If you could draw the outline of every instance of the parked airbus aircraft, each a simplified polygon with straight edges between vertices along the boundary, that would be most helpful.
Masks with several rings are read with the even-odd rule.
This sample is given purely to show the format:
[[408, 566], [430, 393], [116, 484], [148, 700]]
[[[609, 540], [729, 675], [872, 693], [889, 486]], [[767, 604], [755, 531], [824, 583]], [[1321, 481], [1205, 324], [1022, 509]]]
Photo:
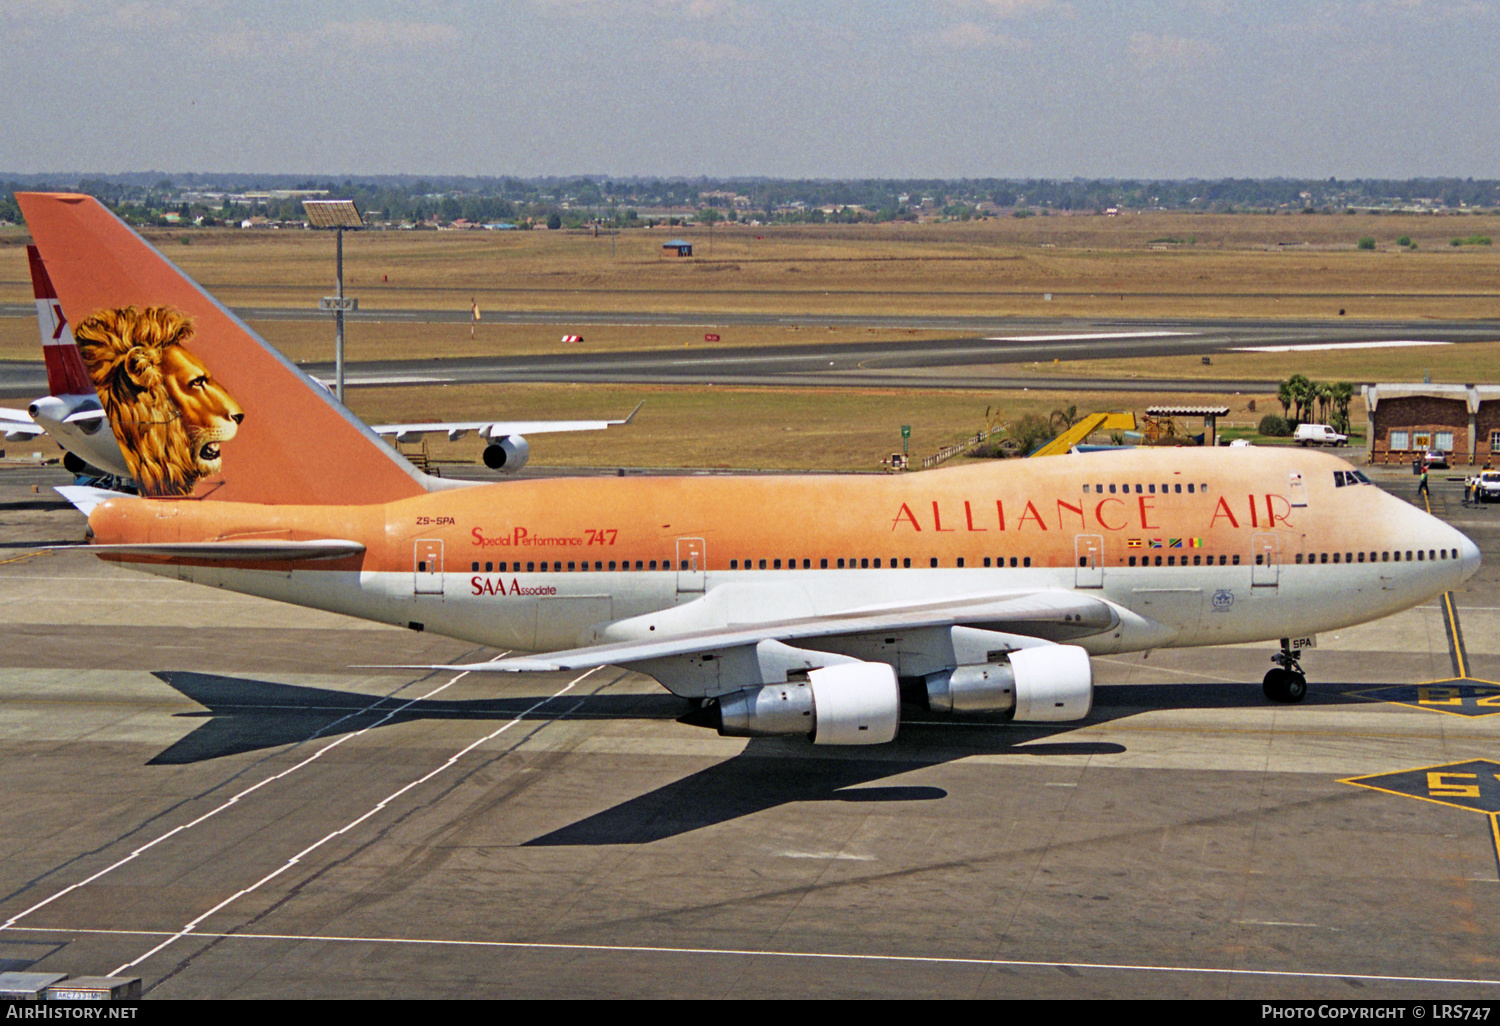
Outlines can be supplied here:
[[1457, 586], [1479, 567], [1479, 549], [1456, 529], [1375, 487], [1341, 458], [1299, 449], [1142, 449], [977, 465], [908, 475], [615, 478], [518, 480], [466, 487], [424, 476], [90, 197], [23, 193], [17, 197], [65, 308], [82, 316], [74, 328], [142, 497], [80, 496], [95, 553], [136, 569], [493, 645], [547, 653], [464, 667], [484, 671], [556, 670], [610, 663], [641, 670], [678, 694], [717, 709], [723, 734], [804, 734], [823, 744], [872, 744], [895, 737], [903, 693], [940, 711], [1006, 711], [1019, 720], [1064, 721], [1087, 716], [1093, 695], [1090, 656], [1163, 647], [1283, 640], [1264, 687], [1271, 698], [1296, 701], [1306, 691], [1293, 640], [1404, 610]]
[[0, 409], [6, 440], [19, 441], [46, 433], [65, 450], [64, 464], [70, 472], [116, 475], [128, 479], [131, 474], [112, 431], [107, 429], [104, 410], [81, 358], [53, 286], [34, 246], [27, 247], [50, 395], [34, 400], [26, 411]]

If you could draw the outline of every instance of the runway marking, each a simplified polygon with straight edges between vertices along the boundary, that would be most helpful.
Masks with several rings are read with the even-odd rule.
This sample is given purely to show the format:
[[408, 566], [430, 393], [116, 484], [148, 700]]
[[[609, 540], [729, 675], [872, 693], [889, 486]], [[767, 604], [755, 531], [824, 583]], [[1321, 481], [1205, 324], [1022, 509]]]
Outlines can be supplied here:
[[1424, 766], [1387, 773], [1366, 775], [1342, 779], [1340, 783], [1367, 788], [1386, 794], [1410, 798], [1486, 815], [1490, 824], [1490, 833], [1496, 856], [1497, 876], [1500, 876], [1500, 771], [1500, 762], [1488, 759], [1475, 759], [1462, 762]]
[[1451, 345], [1448, 341], [1425, 340], [1382, 340], [1376, 341], [1324, 343], [1308, 343], [1271, 346], [1257, 346], [1235, 347], [1229, 351], [1240, 352], [1284, 353], [1293, 352], [1350, 349], [1368, 349]]
[[[1082, 970], [1258, 977], [1317, 980], [1355, 980], [1386, 983], [1458, 984], [1500, 987], [1500, 979], [1390, 975], [1355, 972], [1325, 972], [1265, 969], [1008, 959], [753, 949], [676, 947], [672, 946], [469, 940], [401, 937], [362, 937], [338, 935], [259, 933], [220, 933], [204, 931], [194, 935], [205, 939], [350, 944], [421, 946], [586, 953], [591, 952], [656, 955], [660, 954], [719, 957], [760, 957], [793, 960], [876, 962], [964, 967]], [[53, 934], [151, 937], [162, 936], [166, 931], [24, 927], [23, 931]]]
[[1160, 330], [1156, 331], [1137, 331], [1015, 336], [987, 337], [985, 341], [1033, 343], [1056, 341], [1075, 341], [1182, 336], [1194, 336], [1202, 333], [1198, 332]]
[[357, 375], [346, 375], [346, 384], [370, 386], [451, 383], [457, 380], [451, 377], [431, 375]]
[[1381, 687], [1348, 692], [1353, 695], [1380, 703], [1402, 705], [1422, 710], [1469, 718], [1478, 718], [1500, 715], [1500, 683], [1464, 677], [1421, 682], [1417, 684]]
[[34, 558], [39, 555], [41, 555], [41, 551], [33, 551], [5, 560], [0, 560], [0, 566], [22, 562]]
[[780, 857], [804, 859], [866, 861], [876, 861], [876, 856], [852, 854], [837, 852], [788, 852], [779, 853]]
[[[283, 779], [318, 760], [324, 755], [349, 740], [358, 737], [383, 724], [413, 704], [440, 693], [468, 674], [464, 671], [426, 694], [409, 700], [393, 709], [378, 721], [356, 732], [341, 736], [300, 762], [237, 793], [216, 807], [194, 819], [173, 828], [96, 873], [63, 889], [0, 923], [0, 930], [10, 929], [20, 920], [72, 892], [90, 884], [131, 862], [171, 838], [192, 829], [237, 804], [244, 798], [272, 783]], [[357, 712], [352, 712], [315, 732], [314, 738], [347, 719], [362, 715], [388, 699], [386, 695]]]
[[[180, 939], [193, 933], [200, 923], [240, 898], [250, 894], [295, 866], [306, 856], [359, 826], [406, 793], [455, 765], [465, 755], [523, 721], [530, 712], [572, 690], [577, 684], [604, 667], [597, 666], [576, 677], [556, 693], [540, 700], [512, 720], [459, 750], [438, 766], [386, 796], [365, 812], [289, 858], [280, 867], [249, 886], [239, 890], [184, 925], [182, 929], [134, 959], [121, 965], [107, 975], [118, 976]], [[465, 670], [437, 690], [450, 686], [469, 672]], [[375, 724], [347, 737], [355, 737], [373, 728]]]

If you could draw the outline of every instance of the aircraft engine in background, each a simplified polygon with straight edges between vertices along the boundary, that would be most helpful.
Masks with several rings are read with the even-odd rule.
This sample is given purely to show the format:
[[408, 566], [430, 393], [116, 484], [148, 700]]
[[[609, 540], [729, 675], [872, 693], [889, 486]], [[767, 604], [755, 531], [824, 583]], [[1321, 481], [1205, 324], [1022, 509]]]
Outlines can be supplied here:
[[484, 450], [482, 456], [483, 462], [488, 468], [505, 473], [513, 473], [519, 471], [528, 462], [530, 449], [527, 441], [522, 435], [508, 435], [497, 440], [493, 438]]
[[93, 436], [107, 420], [98, 396], [79, 394], [80, 395], [48, 396], [33, 401], [28, 408], [29, 415], [50, 434], [60, 430], [63, 434], [78, 433]]
[[963, 666], [927, 675], [925, 679], [929, 707], [935, 711], [965, 713], [1014, 711], [1014, 720], [1033, 722], [1058, 722], [1082, 719], [1090, 713], [1092, 697], [1092, 672], [1088, 654], [1081, 646], [1047, 645], [1011, 651], [1005, 662]]

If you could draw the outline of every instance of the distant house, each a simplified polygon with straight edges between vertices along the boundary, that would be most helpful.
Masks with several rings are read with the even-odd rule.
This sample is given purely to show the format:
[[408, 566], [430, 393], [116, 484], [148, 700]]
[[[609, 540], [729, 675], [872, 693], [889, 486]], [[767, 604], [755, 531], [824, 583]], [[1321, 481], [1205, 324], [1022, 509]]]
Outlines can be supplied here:
[[691, 243], [680, 239], [674, 239], [662, 244], [663, 250], [675, 250], [678, 257], [691, 257], [693, 254], [693, 247]]

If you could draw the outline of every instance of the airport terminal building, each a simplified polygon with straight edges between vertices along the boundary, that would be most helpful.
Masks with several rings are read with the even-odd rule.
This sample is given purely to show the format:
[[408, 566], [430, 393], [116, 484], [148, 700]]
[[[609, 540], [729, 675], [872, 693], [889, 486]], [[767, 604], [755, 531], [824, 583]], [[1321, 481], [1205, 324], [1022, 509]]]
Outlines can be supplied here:
[[1367, 412], [1367, 454], [1370, 463], [1409, 463], [1428, 451], [1444, 451], [1452, 464], [1482, 466], [1500, 459], [1500, 385], [1408, 383], [1382, 383], [1364, 386]]

